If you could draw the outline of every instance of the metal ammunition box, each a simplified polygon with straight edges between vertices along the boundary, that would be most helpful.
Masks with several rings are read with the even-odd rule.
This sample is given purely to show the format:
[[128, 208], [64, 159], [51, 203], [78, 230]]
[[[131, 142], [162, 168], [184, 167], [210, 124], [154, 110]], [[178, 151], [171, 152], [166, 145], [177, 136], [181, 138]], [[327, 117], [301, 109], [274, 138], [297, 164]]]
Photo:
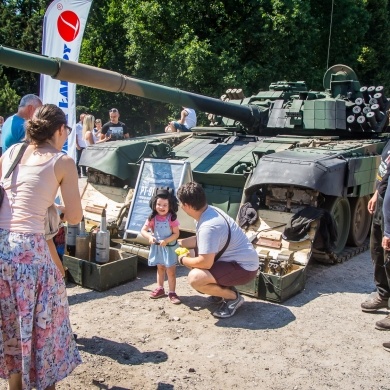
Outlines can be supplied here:
[[67, 270], [68, 281], [73, 282], [82, 286], [88, 288], [98, 291], [104, 291], [116, 286], [135, 279], [137, 275], [138, 256], [124, 252], [118, 249], [110, 248], [110, 260], [107, 264], [101, 265], [85, 260], [66, 255], [63, 256], [63, 263]]
[[306, 267], [294, 264], [291, 272], [283, 276], [279, 276], [259, 271], [255, 279], [247, 284], [239, 286], [236, 286], [237, 290], [246, 295], [270, 301], [281, 303], [304, 289], [306, 280]]

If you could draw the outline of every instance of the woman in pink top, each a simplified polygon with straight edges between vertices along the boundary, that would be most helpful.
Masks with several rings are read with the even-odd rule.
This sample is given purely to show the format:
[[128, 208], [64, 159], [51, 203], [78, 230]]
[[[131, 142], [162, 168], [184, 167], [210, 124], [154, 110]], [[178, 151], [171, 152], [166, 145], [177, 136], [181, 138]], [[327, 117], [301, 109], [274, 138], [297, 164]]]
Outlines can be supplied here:
[[44, 220], [47, 208], [52, 204], [59, 188], [64, 202], [64, 218], [71, 224], [78, 224], [83, 216], [78, 188], [78, 177], [74, 160], [61, 152], [70, 130], [63, 111], [53, 104], [46, 104], [36, 110], [33, 118], [26, 123], [26, 137], [30, 144], [25, 151], [21, 160], [7, 180], [4, 177], [20, 149], [21, 143], [9, 148], [0, 159], [0, 172], [5, 191], [5, 196], [0, 209], [0, 326], [2, 337], [0, 337], [0, 377], [8, 379], [10, 390], [34, 388], [52, 390], [57, 382], [67, 376], [81, 361], [74, 339], [69, 320], [69, 311], [65, 285], [59, 269], [52, 260], [45, 238]]

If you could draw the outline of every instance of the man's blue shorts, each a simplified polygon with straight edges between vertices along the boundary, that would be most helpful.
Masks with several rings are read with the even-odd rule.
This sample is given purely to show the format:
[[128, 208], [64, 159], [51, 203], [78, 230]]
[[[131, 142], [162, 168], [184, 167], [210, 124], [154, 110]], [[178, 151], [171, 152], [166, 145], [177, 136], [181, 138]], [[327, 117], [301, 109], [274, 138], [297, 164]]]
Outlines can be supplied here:
[[179, 123], [175, 121], [174, 120], [173, 124], [176, 130], [177, 131], [188, 132], [192, 131], [191, 130], [187, 128], [187, 127], [182, 124]]

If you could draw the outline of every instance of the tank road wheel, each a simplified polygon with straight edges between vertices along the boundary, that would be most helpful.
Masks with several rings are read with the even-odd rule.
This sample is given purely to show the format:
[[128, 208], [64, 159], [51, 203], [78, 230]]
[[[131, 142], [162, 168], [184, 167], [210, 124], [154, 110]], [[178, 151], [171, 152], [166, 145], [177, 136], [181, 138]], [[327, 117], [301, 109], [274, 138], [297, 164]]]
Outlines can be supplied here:
[[358, 247], [362, 245], [366, 239], [370, 230], [371, 222], [372, 217], [367, 208], [369, 197], [365, 195], [365, 197], [354, 198], [350, 198], [351, 219], [351, 223], [349, 231], [348, 242], [349, 245]]
[[332, 215], [335, 221], [337, 229], [337, 233], [338, 237], [335, 243], [334, 253], [338, 254], [343, 250], [346, 244], [348, 237], [350, 228], [351, 216], [351, 212], [349, 203], [347, 199], [342, 197], [328, 197], [325, 202], [324, 209], [328, 210]]

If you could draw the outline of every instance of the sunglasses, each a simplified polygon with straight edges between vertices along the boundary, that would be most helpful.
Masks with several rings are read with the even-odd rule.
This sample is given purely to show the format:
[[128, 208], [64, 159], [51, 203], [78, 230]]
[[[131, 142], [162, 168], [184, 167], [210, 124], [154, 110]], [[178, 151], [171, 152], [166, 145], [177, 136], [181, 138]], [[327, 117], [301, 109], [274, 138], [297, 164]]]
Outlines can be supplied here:
[[112, 113], [116, 113], [119, 111], [116, 109], [112, 109], [108, 112]]
[[64, 125], [66, 130], [67, 130], [67, 135], [69, 136], [71, 134], [72, 130], [72, 128], [67, 125]]

